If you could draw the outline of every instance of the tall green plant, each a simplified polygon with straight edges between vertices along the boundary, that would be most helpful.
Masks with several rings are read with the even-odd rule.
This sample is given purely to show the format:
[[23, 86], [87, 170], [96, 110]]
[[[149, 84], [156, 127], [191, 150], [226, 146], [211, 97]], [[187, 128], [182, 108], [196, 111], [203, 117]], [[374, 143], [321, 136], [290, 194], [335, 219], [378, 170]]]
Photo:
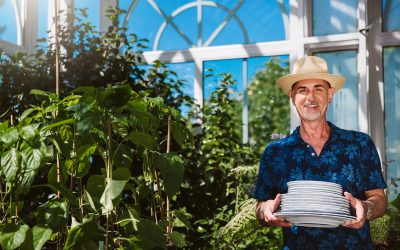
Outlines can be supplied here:
[[[1, 55], [2, 93], [9, 93], [1, 101], [6, 120], [0, 126], [0, 147], [3, 153], [0, 162], [0, 190], [1, 208], [0, 243], [3, 249], [40, 249], [45, 246], [60, 249], [96, 249], [100, 248], [143, 249], [164, 248], [168, 246], [183, 247], [187, 244], [184, 235], [189, 224], [185, 214], [175, 201], [183, 179], [184, 170], [182, 158], [177, 152], [189, 137], [178, 108], [185, 102], [192, 102], [181, 90], [182, 82], [163, 64], [157, 62], [146, 71], [142, 69], [140, 50], [144, 45], [137, 37], [126, 33], [126, 29], [118, 26], [120, 10], [108, 10], [113, 24], [105, 34], [97, 34], [88, 23], [75, 23], [73, 17], [68, 17], [69, 27], [60, 26], [60, 44], [63, 48], [60, 62], [62, 66], [61, 79], [63, 83], [60, 96], [43, 90], [52, 90], [54, 82], [54, 44], [50, 42], [46, 49], [38, 49], [37, 54], [30, 56], [21, 53]], [[35, 86], [42, 89], [27, 93]], [[62, 163], [57, 167], [56, 161]]]
[[196, 131], [203, 131], [195, 136], [195, 143], [197, 147], [187, 153], [187, 158], [190, 159], [186, 177], [188, 189], [184, 189], [180, 199], [202, 201], [187, 205], [187, 211], [196, 216], [193, 220], [197, 230], [189, 234], [196, 248], [207, 248], [212, 247], [225, 249], [238, 248], [278, 248], [281, 244], [281, 234], [279, 229], [265, 228], [260, 227], [254, 215], [254, 209], [255, 201], [250, 199], [256, 173], [255, 172], [256, 166], [259, 161], [262, 149], [266, 144], [272, 140], [271, 133], [286, 133], [289, 125], [289, 105], [287, 97], [283, 95], [274, 81], [288, 70], [279, 59], [274, 58], [266, 64], [264, 69], [257, 73], [250, 85], [248, 90], [250, 111], [249, 116], [249, 122], [251, 145], [243, 145], [242, 140], [241, 110], [242, 102], [232, 90], [235, 83], [230, 74], [219, 75], [215, 83], [218, 87], [211, 93], [210, 98], [206, 101], [200, 116], [202, 123], [194, 126]]

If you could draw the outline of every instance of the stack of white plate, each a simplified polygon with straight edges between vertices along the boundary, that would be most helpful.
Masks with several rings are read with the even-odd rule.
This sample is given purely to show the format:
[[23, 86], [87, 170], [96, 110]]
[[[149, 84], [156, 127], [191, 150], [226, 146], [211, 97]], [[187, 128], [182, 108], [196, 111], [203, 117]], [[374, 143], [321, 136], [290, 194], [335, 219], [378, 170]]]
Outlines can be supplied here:
[[299, 226], [312, 227], [320, 227], [329, 228], [336, 227], [342, 224], [346, 221], [350, 221], [355, 219], [355, 217], [350, 215], [350, 205], [347, 199], [343, 195], [342, 187], [338, 184], [329, 182], [301, 180], [299, 181], [292, 181], [287, 183], [288, 187], [288, 193], [282, 195], [280, 212], [274, 214], [276, 217], [283, 218], [287, 221]]

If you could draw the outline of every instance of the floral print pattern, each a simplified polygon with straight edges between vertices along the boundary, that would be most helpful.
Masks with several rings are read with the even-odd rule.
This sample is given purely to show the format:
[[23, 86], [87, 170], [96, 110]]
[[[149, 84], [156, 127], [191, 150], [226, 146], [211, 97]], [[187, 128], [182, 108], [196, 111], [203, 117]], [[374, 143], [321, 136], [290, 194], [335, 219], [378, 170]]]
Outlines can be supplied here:
[[[386, 185], [381, 170], [381, 165], [378, 153], [372, 140], [366, 133], [341, 129], [329, 122], [331, 133], [319, 156], [315, 152], [313, 148], [300, 138], [299, 127], [289, 136], [280, 140], [273, 142], [267, 146], [262, 156], [254, 194], [254, 198], [258, 200], [265, 200], [274, 199], [277, 193], [287, 193], [287, 182], [295, 180], [316, 180], [334, 182], [340, 184], [344, 191], [349, 192], [358, 199], [365, 200], [364, 191], [378, 189], [385, 189]], [[369, 222], [366, 222], [362, 228], [357, 230], [344, 227], [330, 228], [323, 228], [293, 227], [283, 229], [285, 249], [373, 249], [370, 233]]]

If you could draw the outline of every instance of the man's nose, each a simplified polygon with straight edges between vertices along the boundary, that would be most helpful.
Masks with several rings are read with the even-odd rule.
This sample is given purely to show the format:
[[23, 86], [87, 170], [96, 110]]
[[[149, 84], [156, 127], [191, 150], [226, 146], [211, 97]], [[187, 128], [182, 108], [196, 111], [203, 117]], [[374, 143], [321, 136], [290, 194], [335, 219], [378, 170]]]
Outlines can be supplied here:
[[315, 92], [313, 91], [309, 91], [307, 95], [307, 100], [312, 101], [315, 99]]

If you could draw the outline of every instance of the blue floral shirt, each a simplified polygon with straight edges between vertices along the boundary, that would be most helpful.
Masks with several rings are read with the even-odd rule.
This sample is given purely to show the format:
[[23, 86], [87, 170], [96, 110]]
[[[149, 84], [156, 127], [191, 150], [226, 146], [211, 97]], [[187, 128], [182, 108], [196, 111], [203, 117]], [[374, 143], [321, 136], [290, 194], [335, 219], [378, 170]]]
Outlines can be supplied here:
[[[265, 200], [274, 199], [277, 193], [287, 193], [287, 182], [295, 180], [316, 180], [334, 182], [340, 184], [342, 188], [361, 200], [365, 199], [364, 192], [369, 190], [386, 188], [386, 184], [382, 175], [380, 159], [372, 139], [366, 134], [360, 132], [341, 129], [330, 123], [331, 130], [330, 137], [323, 147], [319, 157], [313, 148], [301, 139], [299, 127], [289, 136], [280, 140], [273, 142], [267, 146], [262, 156], [254, 194], [254, 198], [258, 200]], [[301, 227], [283, 228], [285, 249], [373, 249], [370, 233], [370, 225], [367, 221], [360, 230], [353, 229], [340, 226], [336, 228], [319, 228]]]

